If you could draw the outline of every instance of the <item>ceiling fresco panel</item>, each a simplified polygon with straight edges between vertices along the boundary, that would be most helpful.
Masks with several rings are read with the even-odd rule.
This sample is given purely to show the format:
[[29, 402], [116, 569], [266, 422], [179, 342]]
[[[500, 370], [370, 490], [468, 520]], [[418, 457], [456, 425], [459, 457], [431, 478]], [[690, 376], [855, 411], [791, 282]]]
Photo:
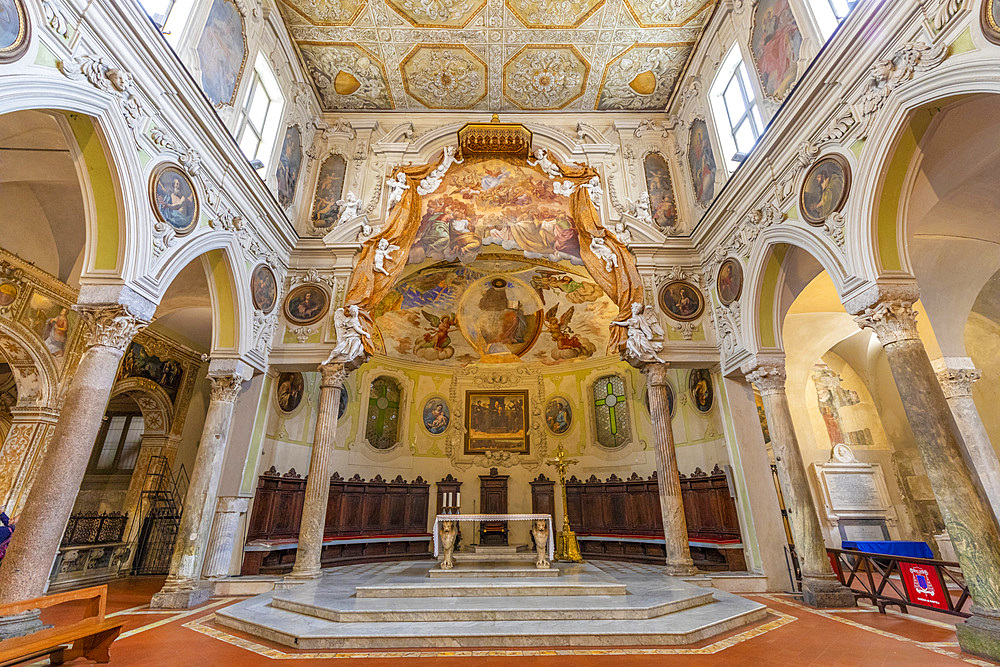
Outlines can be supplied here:
[[506, 0], [506, 5], [522, 24], [530, 28], [571, 28], [579, 26], [604, 4], [604, 0]]
[[652, 45], [640, 44], [628, 49], [614, 58], [606, 68], [600, 89], [600, 95], [596, 108], [600, 110], [662, 110], [668, 101], [676, 79], [683, 67], [692, 47], [687, 44], [668, 44]]
[[409, 95], [430, 109], [467, 109], [472, 107], [487, 95], [487, 67], [485, 62], [464, 46], [458, 45], [435, 46], [431, 45], [419, 45], [401, 64], [404, 87]]
[[393, 109], [393, 101], [382, 63], [372, 54], [360, 46], [344, 43], [301, 43], [300, 47], [309, 73], [317, 86], [324, 109], [328, 111], [346, 109], [354, 110], [369, 109]]
[[282, 0], [284, 4], [314, 25], [335, 26], [349, 25], [354, 21], [364, 8], [367, 0]]
[[460, 28], [466, 26], [478, 12], [487, 6], [487, 0], [386, 0], [386, 4], [394, 10], [413, 26], [422, 27], [445, 28]]
[[589, 65], [577, 49], [572, 46], [547, 45], [526, 47], [509, 60], [504, 69], [504, 90], [507, 97], [521, 109], [561, 109], [583, 94], [589, 71]]

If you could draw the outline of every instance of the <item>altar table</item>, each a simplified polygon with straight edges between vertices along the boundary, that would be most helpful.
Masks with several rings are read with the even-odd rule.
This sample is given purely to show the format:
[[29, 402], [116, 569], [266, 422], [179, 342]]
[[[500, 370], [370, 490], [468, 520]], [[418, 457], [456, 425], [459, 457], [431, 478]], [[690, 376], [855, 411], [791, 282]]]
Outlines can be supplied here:
[[444, 521], [453, 521], [457, 522], [466, 521], [532, 521], [542, 519], [546, 520], [548, 524], [548, 555], [550, 560], [554, 560], [554, 534], [552, 517], [548, 514], [437, 514], [432, 530], [433, 534], [434, 556], [439, 556], [439, 522]]

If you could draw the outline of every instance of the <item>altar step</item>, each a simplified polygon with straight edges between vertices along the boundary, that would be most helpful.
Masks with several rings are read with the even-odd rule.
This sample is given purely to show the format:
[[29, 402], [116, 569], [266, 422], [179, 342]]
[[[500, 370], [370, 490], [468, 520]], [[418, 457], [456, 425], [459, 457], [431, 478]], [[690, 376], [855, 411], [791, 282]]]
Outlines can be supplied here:
[[[704, 588], [662, 574], [662, 568], [611, 563], [570, 565], [554, 564], [563, 574], [556, 579], [428, 579], [425, 574], [430, 564], [403, 563], [339, 568], [320, 579], [289, 590], [270, 592], [216, 611], [217, 624], [300, 649], [381, 649], [462, 647], [663, 646], [694, 643], [765, 618], [767, 611], [763, 605], [722, 591]], [[505, 591], [509, 585], [555, 587], [564, 580], [578, 589], [596, 591], [612, 582], [627, 587], [628, 595], [571, 595], [535, 590], [533, 595], [510, 595]], [[414, 591], [427, 592], [436, 586], [438, 596], [414, 595]], [[457, 591], [469, 592], [479, 587], [480, 595], [474, 598]]]
[[453, 558], [456, 563], [465, 562], [491, 562], [499, 560], [506, 562], [534, 563], [537, 557], [535, 551], [513, 552], [506, 552], [498, 554], [479, 552], [475, 551], [469, 552], [462, 551], [453, 553]]
[[499, 561], [495, 560], [484, 562], [458, 562], [450, 569], [441, 569], [440, 565], [427, 571], [427, 577], [434, 578], [519, 578], [559, 577], [559, 571], [554, 568], [539, 569], [533, 565], [533, 557], [531, 562], [526, 563], [522, 561]]

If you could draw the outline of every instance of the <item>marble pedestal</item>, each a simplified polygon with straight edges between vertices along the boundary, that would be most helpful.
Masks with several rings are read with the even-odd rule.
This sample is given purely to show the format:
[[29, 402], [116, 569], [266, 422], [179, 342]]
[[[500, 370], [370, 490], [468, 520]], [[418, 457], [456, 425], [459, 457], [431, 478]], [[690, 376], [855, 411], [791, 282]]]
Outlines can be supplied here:
[[150, 604], [151, 609], [185, 609], [192, 608], [207, 602], [212, 593], [212, 581], [196, 581], [191, 588], [186, 588], [175, 590], [162, 590], [157, 592]]

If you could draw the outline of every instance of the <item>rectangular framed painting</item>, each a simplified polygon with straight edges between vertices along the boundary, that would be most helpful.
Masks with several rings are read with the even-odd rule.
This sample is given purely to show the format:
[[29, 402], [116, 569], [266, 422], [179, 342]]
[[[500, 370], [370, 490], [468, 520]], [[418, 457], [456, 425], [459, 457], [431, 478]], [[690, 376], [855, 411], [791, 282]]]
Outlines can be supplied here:
[[466, 393], [465, 416], [466, 437], [465, 446], [465, 454], [478, 454], [490, 451], [503, 451], [528, 454], [529, 450], [528, 419], [528, 391], [471, 391]]

